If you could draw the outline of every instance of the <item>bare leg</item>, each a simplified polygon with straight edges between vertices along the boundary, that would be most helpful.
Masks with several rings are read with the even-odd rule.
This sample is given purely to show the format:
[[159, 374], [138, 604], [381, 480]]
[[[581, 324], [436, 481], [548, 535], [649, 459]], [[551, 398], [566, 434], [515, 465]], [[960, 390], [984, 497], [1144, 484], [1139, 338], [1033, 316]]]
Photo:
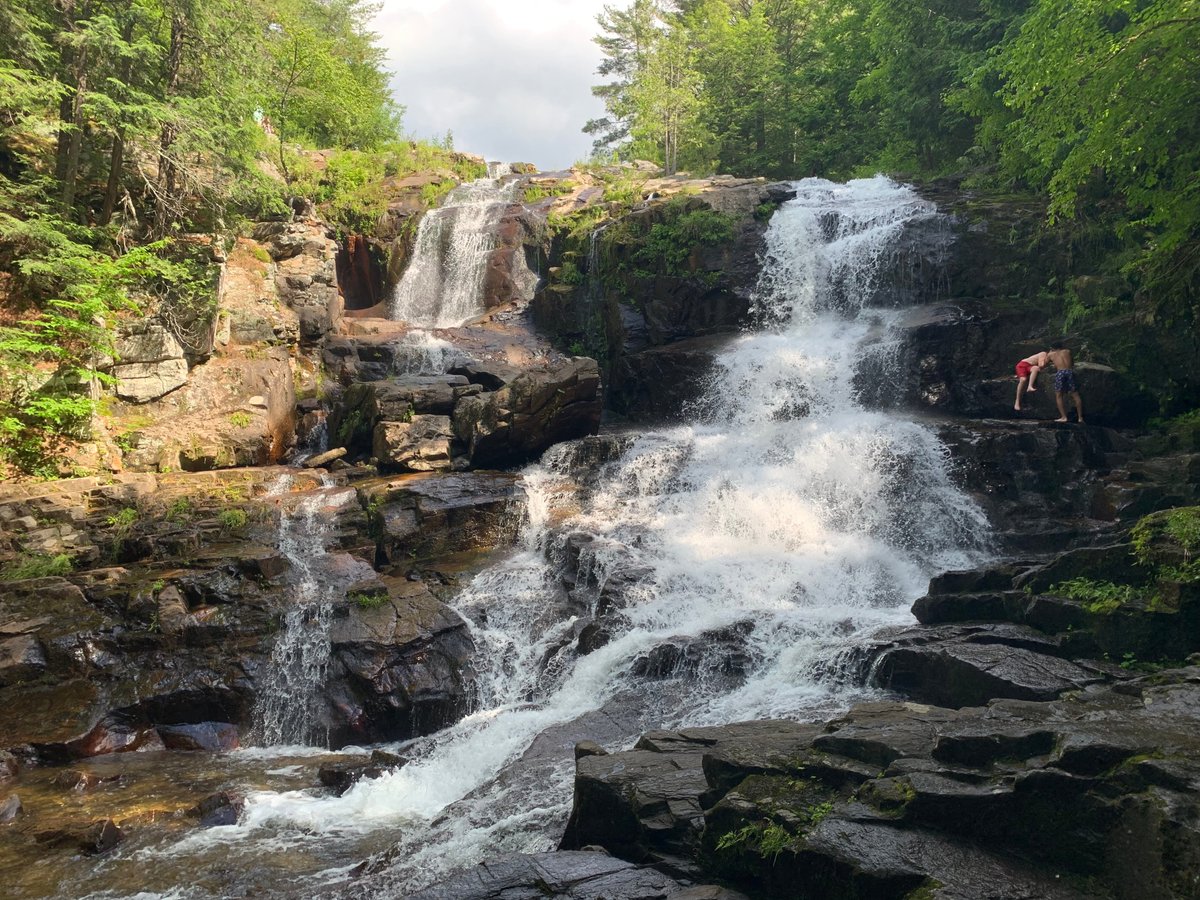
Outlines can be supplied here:
[[1021, 402], [1022, 396], [1025, 392], [1028, 382], [1028, 377], [1021, 377], [1018, 382], [1016, 390], [1016, 395], [1014, 407], [1014, 410], [1019, 411], [1021, 410]]
[[1056, 421], [1059, 422], [1066, 422], [1068, 421], [1063, 392], [1057, 391], [1055, 393], [1055, 397], [1060, 416]]
[[1084, 424], [1085, 422], [1081, 397], [1078, 391], [1072, 392], [1072, 397], [1077, 413], [1078, 424]]

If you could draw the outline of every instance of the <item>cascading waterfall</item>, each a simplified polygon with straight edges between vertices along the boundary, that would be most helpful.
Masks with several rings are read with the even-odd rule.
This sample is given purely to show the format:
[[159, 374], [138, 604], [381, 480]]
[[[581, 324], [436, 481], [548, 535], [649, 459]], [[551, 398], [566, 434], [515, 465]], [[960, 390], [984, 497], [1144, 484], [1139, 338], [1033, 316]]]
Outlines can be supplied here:
[[[253, 742], [264, 746], [287, 745], [328, 745], [328, 734], [322, 732], [319, 713], [330, 653], [330, 628], [333, 603], [342, 598], [346, 584], [354, 578], [354, 571], [331, 574], [326, 548], [331, 536], [334, 512], [356, 498], [354, 489], [334, 488], [324, 479], [322, 488], [290, 502], [287, 493], [291, 485], [291, 476], [283, 475], [268, 494], [280, 498], [279, 549], [292, 565], [292, 602], [284, 616], [267, 669], [260, 678], [252, 732]], [[371, 569], [364, 563], [349, 566], [361, 576]]]
[[[865, 408], [855, 376], [894, 313], [889, 277], [914, 263], [904, 235], [936, 218], [936, 210], [909, 189], [879, 177], [841, 185], [808, 178], [772, 219], [757, 308], [768, 329], [740, 336], [721, 357], [704, 406], [710, 418], [690, 426], [644, 433], [579, 489], [575, 444], [552, 448], [524, 478], [529, 501], [518, 550], [473, 581], [454, 604], [470, 623], [477, 650], [476, 711], [455, 726], [405, 746], [408, 765], [332, 799], [305, 792], [251, 794], [233, 840], [285, 833], [315, 838], [395, 829], [397, 848], [374, 861], [351, 895], [401, 896], [444, 873], [505, 851], [548, 850], [558, 838], [570, 804], [573, 742], [590, 737], [612, 748], [629, 745], [646, 728], [718, 723], [762, 717], [822, 718], [870, 692], [839, 667], [881, 626], [910, 621], [909, 607], [936, 571], [972, 564], [986, 553], [987, 519], [953, 483], [947, 452], [930, 430], [890, 412]], [[581, 647], [582, 625], [593, 618], [600, 634]]]
[[454, 328], [484, 312], [480, 294], [489, 256], [495, 248], [496, 229], [504, 210], [514, 201], [518, 181], [504, 178], [512, 172], [507, 164], [491, 164], [488, 177], [461, 185], [450, 192], [443, 205], [428, 212], [421, 220], [410, 261], [392, 297], [389, 313], [391, 319], [404, 321], [418, 328]]

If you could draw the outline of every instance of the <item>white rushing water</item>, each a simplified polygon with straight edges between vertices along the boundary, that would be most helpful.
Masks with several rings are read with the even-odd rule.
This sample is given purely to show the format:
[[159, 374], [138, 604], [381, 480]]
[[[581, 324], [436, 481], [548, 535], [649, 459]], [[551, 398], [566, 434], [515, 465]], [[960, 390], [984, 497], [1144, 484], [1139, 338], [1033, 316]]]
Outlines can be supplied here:
[[292, 478], [283, 474], [269, 493], [280, 502], [279, 549], [291, 565], [290, 605], [284, 614], [266, 671], [261, 676], [250, 742], [266, 746], [285, 745], [327, 745], [328, 737], [320, 723], [320, 709], [331, 649], [329, 636], [333, 603], [343, 598], [346, 585], [355, 577], [355, 567], [360, 577], [371, 570], [365, 563], [350, 566], [351, 571], [331, 572], [328, 548], [336, 511], [356, 498], [352, 488], [333, 488], [326, 482], [322, 488], [297, 498], [288, 497]]
[[511, 166], [492, 164], [488, 177], [464, 184], [452, 190], [442, 205], [430, 211], [421, 219], [410, 260], [390, 302], [389, 317], [421, 328], [454, 328], [482, 313], [481, 290], [489, 256], [496, 247], [496, 229], [505, 210], [514, 200], [518, 181], [509, 177]]
[[[809, 178], [772, 219], [757, 307], [770, 328], [738, 337], [721, 357], [703, 408], [716, 411], [702, 423], [639, 434], [621, 456], [592, 473], [585, 491], [575, 487], [581, 447], [560, 444], [526, 472], [527, 512], [516, 553], [476, 577], [454, 604], [469, 622], [478, 649], [476, 712], [452, 728], [404, 747], [409, 765], [332, 799], [306, 792], [250, 794], [242, 821], [220, 839], [244, 842], [285, 833], [317, 840], [394, 828], [398, 850], [377, 860], [352, 895], [401, 896], [449, 871], [510, 850], [544, 850], [556, 845], [570, 805], [573, 743], [590, 737], [613, 749], [629, 745], [647, 728], [730, 722], [762, 717], [821, 718], [868, 694], [846, 670], [856, 648], [881, 626], [910, 621], [909, 607], [937, 571], [968, 565], [984, 554], [987, 525], [981, 510], [953, 484], [946, 450], [932, 431], [897, 414], [860, 405], [855, 373], [892, 316], [886, 279], [904, 266], [904, 230], [937, 214], [910, 190], [879, 177], [840, 185]], [[577, 633], [612, 596], [618, 599], [600, 619], [608, 637], [581, 651]], [[577, 552], [579, 577], [563, 585], [565, 562]]]

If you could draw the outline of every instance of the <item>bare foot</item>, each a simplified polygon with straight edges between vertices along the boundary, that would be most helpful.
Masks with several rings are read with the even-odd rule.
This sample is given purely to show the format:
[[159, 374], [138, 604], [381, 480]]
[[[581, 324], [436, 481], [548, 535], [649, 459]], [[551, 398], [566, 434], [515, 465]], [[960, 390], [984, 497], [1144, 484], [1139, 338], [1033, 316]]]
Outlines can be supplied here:
[[1083, 419], [1079, 419], [1077, 423], [1081, 425], [1086, 424], [1084, 420]]
[[1060, 423], [1067, 423], [1069, 419], [1065, 418], [1059, 418], [1055, 420], [1055, 422]]
[[1014, 410], [1020, 412], [1021, 410], [1022, 409], [1020, 405], [1014, 405]]
[[1026, 388], [1026, 393], [1037, 392], [1038, 392], [1038, 389], [1030, 387], [1032, 388]]

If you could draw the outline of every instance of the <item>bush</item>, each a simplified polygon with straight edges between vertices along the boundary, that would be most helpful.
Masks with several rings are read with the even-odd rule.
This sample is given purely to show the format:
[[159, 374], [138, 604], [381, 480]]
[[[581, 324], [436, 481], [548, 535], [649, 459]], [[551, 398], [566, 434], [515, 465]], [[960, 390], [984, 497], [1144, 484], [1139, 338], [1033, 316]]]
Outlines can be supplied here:
[[40, 554], [25, 554], [0, 571], [0, 581], [7, 582], [66, 575], [73, 570], [73, 559], [67, 554], [48, 555]]

